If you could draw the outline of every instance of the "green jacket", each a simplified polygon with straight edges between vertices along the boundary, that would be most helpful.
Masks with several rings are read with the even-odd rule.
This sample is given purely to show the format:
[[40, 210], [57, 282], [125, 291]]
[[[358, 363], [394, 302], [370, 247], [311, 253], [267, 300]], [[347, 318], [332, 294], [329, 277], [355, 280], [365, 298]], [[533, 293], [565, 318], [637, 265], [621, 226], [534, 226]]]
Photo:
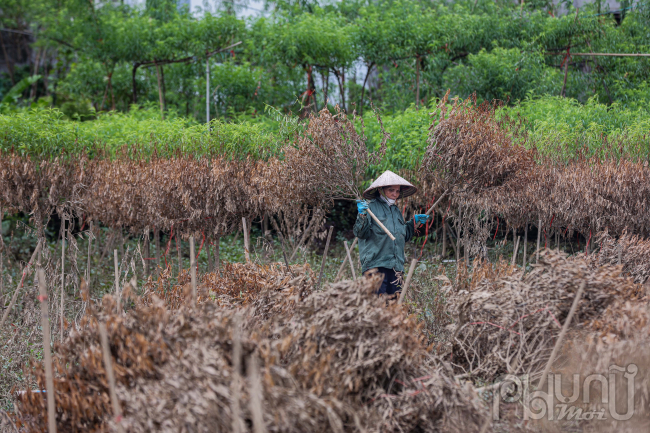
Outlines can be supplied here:
[[400, 272], [404, 272], [405, 252], [405, 243], [413, 237], [415, 230], [413, 218], [406, 223], [398, 207], [394, 205], [390, 206], [382, 199], [369, 200], [369, 208], [394, 236], [396, 241], [391, 240], [388, 236], [369, 215], [358, 215], [353, 231], [355, 235], [359, 240], [360, 259], [362, 264], [362, 273], [372, 268], [381, 267], [392, 269]]

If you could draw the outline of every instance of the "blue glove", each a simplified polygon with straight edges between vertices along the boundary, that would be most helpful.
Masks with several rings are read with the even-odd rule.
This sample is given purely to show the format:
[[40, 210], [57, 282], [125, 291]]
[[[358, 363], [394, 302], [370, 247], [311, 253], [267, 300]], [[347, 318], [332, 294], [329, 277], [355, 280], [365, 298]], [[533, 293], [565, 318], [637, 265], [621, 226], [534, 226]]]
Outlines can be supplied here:
[[366, 215], [366, 211], [368, 208], [369, 207], [367, 202], [360, 200], [358, 200], [356, 201], [359, 214], [364, 215]]
[[431, 217], [431, 216], [424, 214], [416, 214], [414, 217], [416, 223], [419, 224], [425, 224]]

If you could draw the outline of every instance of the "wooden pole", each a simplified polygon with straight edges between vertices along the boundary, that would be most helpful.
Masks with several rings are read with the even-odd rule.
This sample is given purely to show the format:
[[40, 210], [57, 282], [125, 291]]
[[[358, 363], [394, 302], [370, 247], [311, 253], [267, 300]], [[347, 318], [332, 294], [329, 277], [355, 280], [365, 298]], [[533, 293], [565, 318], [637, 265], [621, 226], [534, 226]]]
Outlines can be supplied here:
[[410, 267], [408, 272], [406, 281], [404, 287], [401, 292], [398, 302], [398, 304], [402, 304], [404, 299], [406, 296], [416, 265], [418, 260], [416, 259], [412, 259]]
[[48, 421], [48, 433], [56, 433], [57, 429], [56, 423], [55, 400], [56, 393], [54, 388], [52, 360], [51, 353], [51, 345], [50, 324], [48, 308], [49, 303], [48, 301], [45, 277], [45, 273], [41, 267], [37, 272], [38, 273], [39, 293], [39, 297], [41, 312], [41, 322], [43, 333], [43, 350], [44, 364], [46, 376], [46, 394]]
[[366, 209], [367, 212], [382, 230], [388, 235], [391, 240], [395, 241], [395, 237], [392, 234], [378, 218], [374, 215], [370, 209]]
[[528, 228], [528, 222], [526, 222], [525, 226], [524, 241], [523, 254], [523, 258], [522, 265], [525, 271], [526, 265], [527, 246]]
[[196, 276], [195, 253], [195, 247], [194, 236], [190, 236], [190, 263], [191, 285], [192, 290], [191, 297], [192, 295], [191, 305], [196, 306], [197, 297]]
[[240, 323], [239, 315], [236, 314], [232, 320], [232, 342], [233, 350], [232, 354], [233, 376], [231, 383], [231, 402], [232, 422], [231, 431], [234, 433], [241, 433], [242, 431], [240, 400], [240, 380], [241, 362], [242, 350], [241, 346]]
[[117, 249], [114, 249], [114, 281], [116, 301], [117, 309], [118, 314], [121, 309], [121, 296], [119, 288], [119, 270], [118, 257], [118, 253]]
[[442, 199], [448, 194], [449, 190], [449, 189], [445, 191], [438, 199], [429, 209], [426, 213], [426, 215], [431, 215], [431, 214]]
[[87, 288], [89, 294], [90, 292], [90, 286], [91, 266], [92, 248], [93, 226], [93, 222], [91, 221], [90, 223], [88, 239], [88, 248], [87, 267], [86, 274]]
[[446, 257], [447, 243], [447, 226], [446, 222], [444, 222], [442, 228], [442, 248], [441, 259], [445, 260], [443, 259]]
[[242, 217], [242, 221], [244, 238], [245, 260], [247, 263], [250, 262], [249, 238], [248, 227], [248, 225], [245, 217]]
[[215, 238], [214, 263], [214, 269], [217, 273], [218, 272], [220, 267], [220, 236], [216, 236]]
[[23, 270], [22, 275], [20, 282], [15, 291], [13, 295], [9, 305], [5, 311], [0, 322], [0, 329], [1, 329], [11, 310], [12, 310], [25, 279], [30, 267], [32, 266], [42, 247], [43, 241], [44, 240], [40, 240], [37, 245], [34, 251], [30, 260]]
[[63, 342], [64, 326], [64, 298], [65, 276], [65, 253], [66, 231], [66, 220], [65, 216], [62, 220], [63, 227], [62, 228], [62, 273], [61, 280], [60, 303], [60, 338]]
[[206, 59], [206, 122], [209, 126], [210, 120], [210, 71], [209, 56], [207, 56]]
[[578, 304], [581, 298], [587, 282], [583, 280], [575, 297], [568, 315], [563, 326], [547, 363], [540, 379], [537, 389], [542, 389], [542, 388], [546, 382], [548, 374], [559, 349], [561, 346]]
[[[650, 57], [650, 54], [642, 53], [573, 53], [573, 52], [569, 55], [574, 56], [591, 56], [612, 57]], [[558, 55], [561, 53], [554, 53], [549, 52], [544, 54], [548, 55]]]
[[161, 249], [160, 240], [160, 232], [158, 229], [154, 228], [154, 238], [156, 254], [155, 255], [156, 261], [156, 265], [155, 272], [158, 273], [158, 269], [160, 265], [161, 255], [160, 247]]
[[98, 325], [105, 369], [109, 387], [109, 392], [113, 413], [115, 419], [118, 432], [125, 432], [120, 422], [122, 417], [121, 408], [116, 393], [116, 385], [109, 346], [106, 326], [103, 322], [99, 322]]
[[[345, 256], [343, 261], [337, 273], [334, 281], [335, 283], [339, 281], [340, 276], [344, 269], [346, 264], [348, 261], [347, 256]], [[355, 237], [355, 238], [350, 248], [354, 250], [355, 245], [357, 244], [358, 238]]]
[[348, 246], [347, 241], [344, 241], [344, 247], [345, 247], [348, 260], [349, 261], [353, 279], [356, 280], [356, 274], [351, 256], [350, 252], [350, 248]]
[[179, 236], [177, 232], [175, 241], [177, 249], [177, 253], [178, 271], [178, 276], [180, 277], [182, 270], [182, 257], [181, 250], [182, 244], [181, 244]]
[[542, 225], [542, 221], [540, 217], [538, 224], [537, 246], [536, 259], [536, 263], [539, 263], [539, 257], [540, 245], [541, 237]]
[[329, 246], [332, 233], [334, 227], [330, 225], [327, 238], [324, 252], [322, 260], [320, 272], [319, 276], [318, 285], [319, 290], [321, 288], [323, 273]]
[[150, 274], [149, 257], [150, 259], [150, 247], [149, 230], [147, 229], [145, 233], [144, 246], [144, 252], [146, 259], [145, 258], [144, 268], [145, 278], [148, 278]]
[[516, 262], [516, 257], [517, 255], [520, 238], [520, 236], [517, 236], [517, 239], [514, 246], [513, 256], [512, 258], [511, 265], [514, 266]]
[[254, 352], [248, 359], [247, 365], [247, 369], [250, 386], [250, 408], [253, 420], [253, 433], [266, 433], [266, 429], [263, 416], [263, 406], [262, 402], [263, 390], [257, 358]]

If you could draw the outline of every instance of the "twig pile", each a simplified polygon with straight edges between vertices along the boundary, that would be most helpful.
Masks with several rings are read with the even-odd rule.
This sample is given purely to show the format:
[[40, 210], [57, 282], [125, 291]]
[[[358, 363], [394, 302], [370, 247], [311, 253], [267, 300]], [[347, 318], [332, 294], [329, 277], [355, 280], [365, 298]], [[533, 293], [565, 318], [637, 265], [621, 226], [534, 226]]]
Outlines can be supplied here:
[[555, 251], [545, 251], [540, 260], [540, 264], [522, 277], [520, 272], [501, 264], [494, 267], [488, 263], [476, 267], [473, 275], [459, 275], [461, 281], [471, 278], [471, 285], [465, 282], [457, 288], [448, 283], [449, 303], [456, 319], [453, 328], [453, 339], [448, 349], [453, 363], [460, 372], [487, 380], [494, 380], [499, 374], [539, 374], [548, 359], [549, 353], [572, 304], [574, 295], [582, 282], [587, 283], [571, 329], [594, 329], [605, 312], [622, 300], [633, 302], [646, 294], [644, 288], [622, 275], [619, 267], [605, 266], [593, 269], [585, 258], [567, 258], [565, 254]]
[[637, 235], [632, 235], [624, 231], [622, 235], [617, 239], [611, 236], [608, 231], [602, 231], [595, 239], [596, 243], [600, 248], [597, 254], [589, 256], [594, 266], [606, 264], [612, 265], [621, 264], [626, 275], [630, 275], [638, 284], [644, 284], [650, 276], [650, 240], [644, 239]]
[[[136, 308], [124, 314], [113, 314], [114, 305], [109, 297], [103, 300], [104, 313], [87, 316], [81, 329], [55, 350], [57, 421], [60, 431], [104, 431], [119, 421], [129, 431], [231, 431], [234, 425], [251, 425], [260, 410], [266, 430], [287, 432], [324, 431], [476, 431], [488, 414], [474, 392], [458, 386], [425, 350], [417, 323], [399, 305], [386, 306], [385, 301], [372, 294], [380, 280], [373, 279], [339, 283], [323, 291], [310, 293], [314, 278], [309, 269], [292, 268], [293, 275], [278, 267], [258, 269], [259, 276], [254, 276], [253, 265], [232, 266], [229, 280], [251, 291], [242, 308], [224, 308], [208, 299], [211, 292], [233, 299], [238, 287], [215, 281], [216, 275], [204, 280], [206, 298], [195, 310], [184, 306], [170, 312], [159, 298], [151, 295], [147, 306], [137, 299]], [[97, 330], [97, 320], [106, 321], [123, 420], [113, 420]], [[46, 423], [43, 394], [28, 392], [18, 397], [18, 420], [26, 431], [42, 431]], [[41, 386], [45, 379], [40, 363], [33, 363], [31, 372]], [[261, 376], [261, 404], [256, 404], [252, 393], [258, 380]], [[260, 281], [268, 281], [268, 287], [260, 287]]]

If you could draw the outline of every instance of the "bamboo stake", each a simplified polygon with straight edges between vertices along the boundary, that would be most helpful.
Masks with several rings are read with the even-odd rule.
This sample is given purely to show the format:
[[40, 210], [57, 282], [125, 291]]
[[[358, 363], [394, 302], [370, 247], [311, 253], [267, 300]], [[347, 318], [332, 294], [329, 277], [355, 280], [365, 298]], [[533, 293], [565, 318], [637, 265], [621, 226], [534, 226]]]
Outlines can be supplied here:
[[233, 371], [233, 379], [231, 383], [231, 391], [232, 431], [234, 433], [239, 433], [243, 431], [240, 416], [241, 411], [240, 408], [239, 394], [241, 363], [241, 352], [240, 319], [238, 314], [233, 317], [232, 337], [233, 349], [232, 357]]
[[349, 261], [352, 274], [353, 278], [353, 280], [356, 280], [356, 275], [353, 263], [351, 256], [349, 247], [348, 246], [347, 241], [344, 241], [344, 245], [346, 250], [347, 257]]
[[317, 288], [320, 289], [321, 288], [323, 273], [330, 242], [331, 237], [334, 226], [330, 226], [327, 238], [324, 252], [322, 260], [321, 266]]
[[217, 273], [218, 272], [220, 267], [220, 236], [216, 236], [215, 239], [214, 261], [214, 269]]
[[41, 321], [43, 333], [43, 346], [44, 364], [46, 375], [46, 394], [48, 421], [48, 433], [56, 433], [57, 429], [56, 424], [55, 401], [55, 392], [53, 378], [53, 370], [51, 352], [51, 345], [50, 324], [48, 308], [48, 301], [45, 277], [45, 273], [41, 267], [37, 272], [38, 273], [39, 293], [39, 297], [41, 312]]
[[182, 265], [181, 246], [180, 240], [178, 234], [176, 234], [176, 240], [175, 238], [177, 250], [178, 271], [178, 276], [180, 277], [182, 270]]
[[158, 229], [154, 228], [154, 238], [156, 254], [155, 253], [156, 263], [156, 267], [155, 271], [157, 275], [158, 269], [160, 265], [161, 254], [160, 249], [160, 232]]
[[398, 302], [398, 304], [402, 304], [404, 299], [405, 299], [408, 289], [410, 285], [413, 274], [418, 260], [416, 259], [412, 259], [410, 267], [408, 272], [406, 281], [403, 289], [401, 292]]
[[[345, 256], [343, 261], [338, 271], [334, 281], [335, 283], [339, 281], [340, 276], [344, 269], [346, 264], [348, 261], [347, 256]], [[350, 248], [353, 249], [357, 243], [358, 239], [356, 236]]]
[[526, 264], [527, 244], [528, 230], [528, 222], [526, 222], [525, 227], [524, 240], [523, 259], [523, 266], [525, 272]]
[[618, 250], [618, 265], [621, 265], [622, 263], [622, 256], [623, 248], [619, 241]]
[[512, 256], [511, 266], [514, 266], [516, 262], [516, 257], [517, 255], [520, 238], [520, 236], [517, 236], [517, 238], [516, 242], [514, 246], [513, 257]]
[[194, 236], [190, 236], [190, 265], [191, 283], [191, 287], [192, 291], [191, 294], [192, 298], [191, 303], [194, 308], [196, 305], [197, 292], [196, 281], [196, 276], [195, 253], [195, 247]]
[[570, 325], [573, 316], [577, 308], [578, 303], [581, 298], [587, 282], [583, 280], [575, 297], [568, 315], [563, 326], [547, 363], [541, 377], [537, 388], [540, 389], [545, 385], [547, 378], [549, 372], [555, 357], [562, 344], [563, 340]]
[[144, 264], [144, 268], [145, 278], [147, 278], [150, 274], [149, 262], [150, 254], [150, 248], [149, 231], [147, 230], [145, 234], [144, 245], [144, 252], [146, 259]]
[[253, 420], [253, 433], [266, 433], [266, 428], [264, 423], [262, 399], [263, 391], [257, 358], [256, 354], [252, 354], [248, 359], [247, 368], [249, 374], [250, 388], [250, 408]]
[[115, 293], [117, 301], [117, 312], [119, 313], [121, 309], [121, 296], [119, 288], [119, 272], [118, 257], [118, 253], [117, 249], [114, 249], [114, 277]]
[[65, 216], [62, 220], [63, 227], [62, 228], [62, 260], [61, 258], [62, 266], [61, 286], [60, 297], [60, 335], [61, 341], [63, 341], [64, 327], [64, 298], [65, 276], [65, 253], [66, 231], [66, 220]]
[[91, 220], [90, 225], [88, 239], [88, 253], [87, 262], [86, 279], [88, 287], [88, 290], [90, 290], [90, 285], [91, 265], [92, 247], [93, 227], [93, 223]]
[[536, 257], [536, 263], [539, 263], [539, 257], [540, 245], [541, 237], [542, 225], [542, 221], [540, 217], [538, 224], [537, 246]]
[[116, 393], [116, 386], [109, 345], [106, 326], [103, 322], [99, 322], [98, 325], [104, 361], [104, 365], [109, 386], [109, 390], [113, 413], [115, 419], [118, 432], [125, 432], [120, 422], [122, 418], [121, 408]]
[[250, 262], [249, 238], [248, 227], [245, 217], [242, 217], [243, 230], [244, 238], [245, 260], [247, 263]]
[[442, 248], [441, 259], [443, 259], [446, 257], [447, 243], [447, 226], [446, 221], [444, 224], [443, 222], [442, 233]]
[[28, 263], [24, 268], [20, 282], [16, 290], [13, 295], [9, 305], [5, 311], [0, 322], [0, 329], [1, 329], [11, 310], [12, 310], [15, 303], [18, 295], [24, 283], [27, 274], [35, 259], [38, 255], [41, 249], [43, 242], [41, 239], [37, 244], [37, 245]]

